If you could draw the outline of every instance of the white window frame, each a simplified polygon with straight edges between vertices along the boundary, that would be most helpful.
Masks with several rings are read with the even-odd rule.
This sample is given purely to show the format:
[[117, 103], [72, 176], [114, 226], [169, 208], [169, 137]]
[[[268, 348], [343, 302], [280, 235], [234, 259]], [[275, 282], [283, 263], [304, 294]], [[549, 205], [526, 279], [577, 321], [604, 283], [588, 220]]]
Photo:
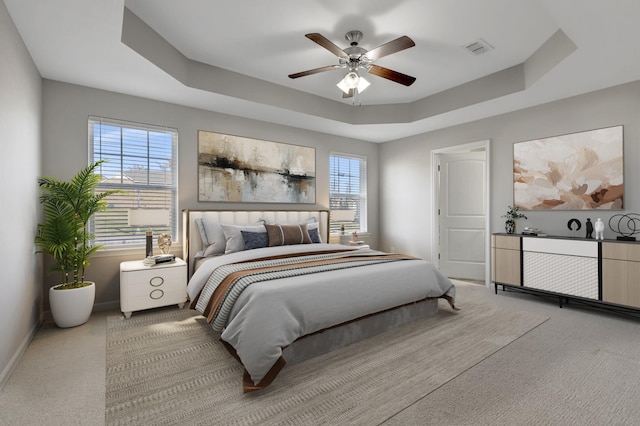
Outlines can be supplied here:
[[[354, 231], [361, 233], [367, 233], [367, 158], [363, 156], [338, 152], [330, 152], [329, 179], [330, 210], [339, 210], [346, 209], [353, 210], [355, 214], [355, 219], [353, 223], [344, 223], [345, 232], [350, 233]], [[354, 165], [353, 161], [357, 161], [358, 170], [350, 170], [347, 168], [339, 171], [340, 179], [346, 179], [346, 181], [340, 182], [336, 182], [337, 178], [334, 161], [339, 159], [348, 160], [350, 167]], [[360, 192], [338, 192], [338, 186], [345, 185], [354, 184], [353, 179], [359, 179], [357, 183]], [[330, 220], [330, 232], [333, 234], [340, 232], [341, 223]]]
[[[96, 169], [96, 173], [103, 175], [104, 179], [98, 188], [107, 189], [118, 189], [123, 191], [106, 199], [109, 206], [107, 212], [96, 214], [89, 224], [90, 230], [95, 236], [93, 243], [103, 245], [105, 250], [133, 249], [144, 248], [147, 228], [143, 229], [129, 226], [127, 220], [129, 208], [165, 208], [170, 210], [170, 224], [166, 226], [151, 226], [154, 236], [164, 233], [171, 233], [172, 244], [178, 243], [178, 130], [173, 128], [94, 116], [88, 116], [89, 164], [107, 157], [108, 161]], [[170, 146], [171, 152], [167, 155], [165, 143], [163, 150], [153, 146], [153, 135], [162, 135], [171, 137]], [[139, 134], [146, 134], [146, 141], [135, 139], [135, 144], [129, 152], [123, 152], [124, 147], [131, 144], [134, 139], [123, 136], [122, 129], [132, 130]], [[137, 173], [132, 172], [133, 168], [127, 169], [127, 162], [145, 163], [146, 167], [140, 166]], [[120, 135], [106, 134], [106, 126], [120, 128]], [[167, 160], [169, 173], [156, 165]], [[106, 144], [109, 136], [110, 150], [101, 151], [101, 146]], [[143, 191], [148, 191], [147, 200], [139, 195]], [[136, 174], [135, 179], [127, 176], [128, 170], [130, 175]], [[93, 130], [96, 126], [100, 134], [95, 134]], [[120, 148], [115, 142], [120, 136]], [[105, 134], [100, 133], [105, 125]], [[157, 176], [164, 178], [163, 183]], [[113, 228], [112, 234], [109, 227]]]

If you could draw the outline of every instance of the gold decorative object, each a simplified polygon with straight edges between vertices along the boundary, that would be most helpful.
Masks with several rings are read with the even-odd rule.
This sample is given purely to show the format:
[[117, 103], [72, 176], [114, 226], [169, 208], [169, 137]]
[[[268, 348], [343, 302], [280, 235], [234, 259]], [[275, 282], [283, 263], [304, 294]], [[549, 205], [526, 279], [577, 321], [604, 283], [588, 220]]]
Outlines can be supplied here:
[[163, 233], [159, 235], [157, 240], [158, 246], [163, 254], [168, 254], [172, 243], [171, 239], [171, 235], [167, 233]]

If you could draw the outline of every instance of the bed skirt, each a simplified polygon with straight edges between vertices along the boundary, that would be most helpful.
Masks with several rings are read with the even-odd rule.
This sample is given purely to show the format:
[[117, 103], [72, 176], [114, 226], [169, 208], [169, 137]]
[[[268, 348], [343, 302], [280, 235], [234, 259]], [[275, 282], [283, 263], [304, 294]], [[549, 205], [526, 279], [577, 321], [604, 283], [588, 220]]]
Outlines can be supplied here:
[[283, 358], [289, 366], [317, 356], [334, 351], [351, 344], [374, 336], [417, 320], [435, 315], [438, 310], [438, 299], [426, 299], [421, 301], [412, 303], [371, 315], [305, 336], [295, 341], [283, 350]]

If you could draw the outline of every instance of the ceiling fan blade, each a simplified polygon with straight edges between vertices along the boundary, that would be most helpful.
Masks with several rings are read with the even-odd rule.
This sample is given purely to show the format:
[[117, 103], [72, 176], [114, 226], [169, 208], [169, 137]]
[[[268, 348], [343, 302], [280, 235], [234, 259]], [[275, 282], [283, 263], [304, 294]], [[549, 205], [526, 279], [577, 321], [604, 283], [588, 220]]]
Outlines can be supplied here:
[[370, 65], [368, 71], [369, 73], [380, 77], [385, 78], [406, 86], [409, 86], [415, 82], [416, 78], [398, 72], [393, 70], [375, 65]]
[[350, 89], [348, 93], [343, 92], [342, 98], [351, 98], [353, 97], [355, 93], [355, 89]]
[[348, 60], [349, 56], [344, 51], [332, 42], [320, 34], [318, 33], [311, 33], [304, 35], [308, 38], [331, 52], [335, 55]]
[[380, 46], [369, 51], [364, 55], [372, 61], [374, 61], [380, 58], [399, 51], [415, 46], [415, 42], [407, 36], [403, 36]]
[[292, 74], [288, 76], [289, 78], [293, 79], [318, 73], [322, 72], [329, 71], [340, 68], [340, 66], [338, 65], [329, 65], [331, 66], [326, 66], [318, 68]]

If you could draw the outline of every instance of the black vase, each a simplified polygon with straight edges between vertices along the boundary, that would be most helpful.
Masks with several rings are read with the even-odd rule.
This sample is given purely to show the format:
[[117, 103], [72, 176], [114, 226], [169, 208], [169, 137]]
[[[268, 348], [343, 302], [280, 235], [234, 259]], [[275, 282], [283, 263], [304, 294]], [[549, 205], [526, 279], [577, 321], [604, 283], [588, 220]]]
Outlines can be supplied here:
[[516, 225], [514, 220], [507, 220], [505, 223], [505, 229], [507, 234], [514, 234], [515, 232]]

